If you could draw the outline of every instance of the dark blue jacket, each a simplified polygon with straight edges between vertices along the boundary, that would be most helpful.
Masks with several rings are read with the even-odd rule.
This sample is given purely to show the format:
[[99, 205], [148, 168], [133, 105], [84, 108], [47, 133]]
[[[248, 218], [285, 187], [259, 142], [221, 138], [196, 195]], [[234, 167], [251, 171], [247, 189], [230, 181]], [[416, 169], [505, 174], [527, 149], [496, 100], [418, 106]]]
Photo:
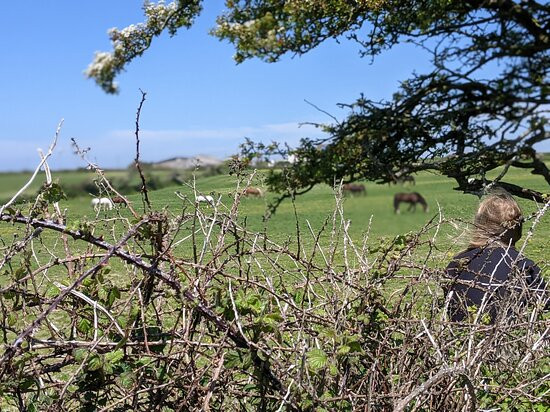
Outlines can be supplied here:
[[447, 268], [447, 273], [453, 281], [447, 291], [447, 295], [452, 292], [449, 305], [449, 316], [452, 321], [462, 321], [468, 318], [468, 307], [482, 305], [485, 297], [485, 313], [489, 314], [491, 323], [493, 323], [503, 307], [508, 311], [512, 310], [514, 302], [521, 305], [537, 297], [543, 297], [546, 301], [546, 309], [550, 306], [546, 285], [540, 275], [540, 269], [534, 262], [520, 255], [516, 248], [490, 247], [484, 248], [471, 248], [455, 256]]

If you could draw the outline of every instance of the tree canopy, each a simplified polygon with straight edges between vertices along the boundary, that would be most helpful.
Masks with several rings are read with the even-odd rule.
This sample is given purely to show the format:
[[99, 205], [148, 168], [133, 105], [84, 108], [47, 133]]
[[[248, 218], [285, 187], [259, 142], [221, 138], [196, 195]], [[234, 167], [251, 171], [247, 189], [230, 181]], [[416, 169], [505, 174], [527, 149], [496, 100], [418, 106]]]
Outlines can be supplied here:
[[[311, 50], [328, 39], [346, 37], [358, 43], [363, 57], [374, 57], [399, 43], [409, 42], [429, 51], [433, 68], [429, 73], [411, 74], [388, 101], [375, 102], [362, 95], [354, 102], [340, 106], [349, 110], [345, 120], [319, 126], [327, 133], [324, 139], [302, 139], [300, 146], [291, 150], [298, 160], [281, 172], [273, 171], [268, 179], [269, 186], [287, 196], [309, 190], [316, 183], [366, 179], [380, 183], [395, 182], [415, 172], [432, 170], [455, 179], [461, 191], [479, 193], [490, 187], [501, 186], [517, 196], [542, 201], [546, 195], [505, 182], [505, 173], [511, 167], [525, 168], [543, 177], [550, 185], [550, 171], [532, 146], [549, 138], [547, 123], [549, 97], [548, 74], [550, 63], [550, 6], [547, 2], [530, 0], [289, 0], [226, 0], [226, 13], [219, 16], [212, 34], [235, 45], [237, 63], [254, 57], [273, 63], [288, 53], [301, 55]], [[144, 3], [146, 21], [121, 30], [111, 29], [112, 53], [98, 53], [86, 72], [107, 92], [116, 92], [115, 78], [129, 61], [142, 54], [151, 44], [152, 39], [167, 30], [173, 36], [181, 27], [189, 27], [201, 10], [201, 0], [181, 0], [168, 3]], [[265, 157], [289, 152], [276, 144], [266, 145], [247, 142], [243, 150], [245, 154]], [[487, 172], [503, 166], [503, 172], [491, 182], [486, 176]]]

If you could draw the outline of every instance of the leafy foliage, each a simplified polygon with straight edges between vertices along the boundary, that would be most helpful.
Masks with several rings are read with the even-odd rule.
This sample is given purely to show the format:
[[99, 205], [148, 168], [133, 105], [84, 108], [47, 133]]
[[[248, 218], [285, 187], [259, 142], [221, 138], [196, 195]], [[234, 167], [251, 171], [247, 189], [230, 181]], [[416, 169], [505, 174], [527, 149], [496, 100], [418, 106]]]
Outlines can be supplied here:
[[173, 36], [179, 28], [191, 26], [193, 19], [201, 10], [201, 0], [183, 0], [166, 4], [162, 1], [157, 3], [145, 2], [143, 7], [147, 22], [135, 25], [131, 25], [121, 30], [113, 28], [108, 31], [113, 47], [113, 53], [97, 52], [93, 61], [86, 70], [86, 75], [95, 78], [97, 83], [108, 93], [116, 93], [118, 89], [115, 79], [116, 75], [123, 71], [125, 65], [133, 59], [143, 54], [149, 47], [153, 38], [160, 35], [165, 29]]
[[[265, 233], [250, 232], [239, 217], [243, 179], [250, 179], [242, 169], [232, 204], [216, 203], [210, 208], [195, 208], [194, 201], [173, 195], [184, 202], [174, 214], [152, 210], [131, 220], [120, 209], [104, 219], [82, 220], [66, 225], [43, 217], [58, 196], [32, 204], [39, 212], [30, 211], [31, 218], [9, 209], [1, 217], [2, 225], [19, 228], [21, 234], [5, 246], [0, 264], [0, 406], [2, 410], [200, 410], [279, 410], [281, 406], [296, 411], [404, 410], [413, 406], [428, 410], [495, 409], [542, 410], [548, 390], [548, 361], [542, 339], [548, 326], [547, 315], [536, 303], [514, 308], [517, 318], [504, 318], [493, 326], [476, 315], [471, 321], [453, 324], [447, 320], [445, 290], [451, 281], [443, 274], [449, 251], [443, 250], [437, 234], [460, 223], [439, 216], [418, 232], [399, 235], [367, 248], [353, 242], [339, 197], [329, 225], [311, 233], [313, 240], [308, 249], [303, 238], [278, 244]], [[535, 216], [533, 229], [550, 206], [548, 202]]]
[[[489, 182], [485, 173], [500, 166], [525, 168], [542, 176], [550, 185], [550, 172], [532, 146], [547, 139], [548, 75], [550, 64], [550, 7], [547, 2], [502, 0], [492, 1], [430, 1], [420, 0], [398, 1], [383, 0], [239, 1], [226, 1], [227, 11], [218, 17], [213, 34], [235, 45], [237, 62], [254, 57], [274, 62], [287, 53], [304, 54], [328, 39], [346, 37], [357, 42], [364, 56], [374, 56], [402, 42], [411, 42], [431, 54], [433, 71], [423, 74], [415, 74], [404, 82], [390, 101], [374, 102], [363, 96], [347, 107], [349, 112], [346, 118], [331, 125], [320, 125], [328, 136], [319, 140], [303, 140], [300, 146], [289, 152], [274, 146], [246, 145], [243, 152], [248, 156], [270, 157], [274, 154], [292, 154], [300, 160], [280, 173], [273, 171], [268, 182], [272, 190], [283, 192], [285, 197], [306, 191], [318, 182], [350, 181], [361, 178], [381, 183], [394, 182], [421, 170], [433, 170], [455, 179], [460, 191], [480, 193], [491, 187], [500, 186], [518, 196], [543, 202], [543, 194], [503, 181], [504, 174]], [[101, 69], [88, 71], [105, 90], [111, 91], [110, 84], [119, 67], [134, 57], [133, 48], [115, 36], [113, 58], [117, 65], [95, 63]], [[198, 2], [180, 0], [165, 6], [161, 3], [154, 7], [173, 9], [179, 23], [166, 25], [171, 34], [190, 23], [186, 16], [200, 12]], [[139, 52], [150, 45], [151, 34], [135, 33], [143, 44]], [[157, 25], [153, 35], [158, 35], [164, 27]], [[150, 20], [153, 8], [150, 4], [146, 9]]]

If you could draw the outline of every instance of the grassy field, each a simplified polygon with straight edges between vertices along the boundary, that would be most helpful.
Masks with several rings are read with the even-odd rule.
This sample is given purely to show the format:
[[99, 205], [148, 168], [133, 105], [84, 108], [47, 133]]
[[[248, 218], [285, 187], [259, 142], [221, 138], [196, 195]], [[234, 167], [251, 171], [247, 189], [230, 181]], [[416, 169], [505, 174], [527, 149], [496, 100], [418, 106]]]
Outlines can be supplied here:
[[[4, 203], [8, 200], [22, 187], [27, 183], [32, 174], [31, 172], [14, 172], [12, 173], [0, 173], [0, 202]], [[91, 183], [97, 176], [87, 170], [82, 169], [80, 170], [74, 170], [53, 172], [53, 180], [59, 183], [64, 187], [70, 188], [74, 190], [81, 186], [87, 182]], [[106, 175], [110, 180], [119, 181], [124, 180], [134, 184], [139, 182], [139, 176], [135, 171], [124, 170], [112, 170], [106, 171]], [[36, 177], [28, 188], [23, 193], [23, 195], [30, 196], [35, 195], [44, 182], [44, 174], [42, 173]], [[167, 181], [174, 171], [164, 170], [152, 170], [147, 172], [150, 176]], [[82, 189], [81, 196], [87, 196], [86, 192]]]
[[[337, 359], [346, 339], [357, 339], [358, 325], [365, 322], [363, 299], [379, 302], [382, 307], [408, 310], [402, 323], [385, 322], [386, 313], [380, 313], [379, 325], [387, 330], [389, 350], [381, 349], [383, 356], [400, 353], [404, 341], [416, 343], [409, 353], [414, 362], [431, 344], [413, 320], [424, 319], [442, 304], [441, 269], [445, 268], [452, 256], [465, 247], [468, 241], [467, 228], [477, 207], [479, 199], [453, 190], [453, 181], [434, 174], [424, 173], [416, 177], [416, 186], [393, 186], [365, 183], [367, 194], [343, 198], [343, 216], [350, 221], [349, 234], [360, 252], [346, 257], [342, 233], [331, 236], [334, 221], [336, 230], [341, 230], [342, 218], [334, 212], [337, 199], [331, 186], [319, 185], [293, 202], [286, 200], [266, 223], [263, 219], [266, 207], [277, 195], [269, 192], [262, 198], [243, 198], [239, 208], [239, 222], [253, 232], [267, 232], [268, 237], [293, 252], [299, 248], [303, 253], [298, 260], [295, 253], [281, 253], [278, 247], [252, 252], [252, 236], [245, 236], [240, 254], [230, 233], [222, 243], [221, 254], [215, 252], [218, 226], [213, 226], [212, 248], [204, 247], [205, 259], [194, 259], [190, 235], [193, 231], [193, 219], [186, 220], [174, 237], [182, 243], [169, 250], [179, 262], [175, 274], [182, 287], [200, 288], [206, 302], [229, 322], [240, 311], [240, 321], [247, 329], [246, 336], [254, 336], [263, 327], [260, 342], [278, 355], [276, 365], [295, 364], [296, 337], [307, 333], [309, 358], [320, 351]], [[0, 278], [0, 288], [18, 284], [47, 301], [60, 294], [59, 284], [68, 285], [98, 261], [97, 255], [84, 263], [76, 261], [73, 274], [62, 259], [98, 251], [82, 241], [68, 238], [67, 247], [59, 233], [46, 230], [7, 264]], [[78, 287], [78, 291], [106, 306], [123, 328], [136, 321], [142, 299], [141, 289], [146, 287], [146, 272], [126, 264], [120, 259], [110, 259], [108, 264], [90, 276]], [[84, 222], [92, 222], [94, 235], [112, 244], [118, 243], [133, 218], [126, 207], [95, 212], [91, 205], [91, 194], [83, 194], [59, 202], [67, 217], [67, 227], [76, 228]], [[83, 340], [96, 338], [113, 340], [116, 333], [101, 335], [110, 321], [90, 305], [67, 296], [67, 305], [61, 305], [47, 318], [60, 329]], [[182, 322], [194, 322], [186, 302], [159, 282], [159, 293], [142, 314], [143, 325], [154, 325], [150, 331], [189, 330]], [[105, 361], [105, 373], [117, 378], [130, 370], [143, 369], [141, 361], [150, 362], [150, 352], [134, 352], [138, 346], [131, 346], [128, 357], [119, 356], [120, 369], [115, 372], [108, 360], [114, 354], [123, 354], [122, 348], [98, 355], [95, 349], [81, 349], [78, 354], [90, 353], [90, 357], [76, 362], [65, 367], [57, 378], [66, 383], [81, 363], [92, 372], [92, 361]], [[149, 192], [153, 207], [176, 216], [194, 211], [193, 181]], [[21, 299], [12, 294], [3, 294], [11, 309], [0, 313], [11, 328], [3, 340], [12, 342], [20, 331], [43, 310], [38, 300]], [[219, 175], [199, 178], [194, 182], [197, 193], [210, 194], [222, 201], [217, 213], [228, 213], [239, 181], [235, 176]], [[433, 244], [422, 243], [406, 253], [396, 247], [388, 253], [375, 248], [381, 242], [389, 242], [397, 235], [420, 231], [429, 221], [445, 221], [437, 232], [433, 228], [422, 240], [434, 238]], [[532, 239], [526, 247], [526, 254], [540, 264], [548, 280], [548, 251], [550, 247], [550, 215], [542, 218]], [[430, 207], [429, 212], [403, 210], [400, 215], [393, 212], [393, 194], [403, 192], [417, 191], [425, 197]], [[26, 227], [5, 222], [0, 227], [0, 243], [6, 256], [16, 249]], [[542, 179], [521, 171], [513, 171], [507, 181], [546, 192], [549, 186]], [[153, 235], [126, 243], [125, 248], [148, 263]], [[18, 189], [17, 182], [23, 182], [29, 177], [22, 174], [0, 175], [0, 182], [7, 198]], [[335, 257], [323, 263], [319, 252], [310, 260], [317, 234], [324, 227], [319, 243], [327, 252], [336, 238]], [[53, 173], [61, 185], [94, 178], [91, 172]], [[194, 337], [207, 345], [217, 342], [210, 323]], [[203, 356], [194, 363], [205, 368], [210, 364], [210, 348], [192, 352]], [[248, 369], [244, 360], [227, 381], [240, 382]], [[128, 196], [137, 213], [143, 212], [143, 203], [139, 192]], [[524, 213], [529, 214], [538, 208], [533, 202], [520, 200]], [[33, 337], [45, 340], [53, 335], [45, 325]], [[168, 345], [162, 350], [175, 352], [180, 360], [185, 347]], [[396, 256], [403, 257], [385, 279], [385, 271]], [[369, 271], [358, 270], [357, 261], [363, 262], [367, 256]], [[74, 395], [80, 397], [80, 384], [74, 381], [70, 386]], [[21, 203], [16, 206], [25, 215], [29, 214], [30, 204]], [[402, 369], [406, 374], [413, 369], [401, 360], [387, 363], [406, 366]], [[202, 203], [200, 208], [207, 216], [216, 212]], [[194, 245], [200, 250], [204, 236], [198, 233]], [[251, 184], [263, 187], [261, 171]], [[346, 323], [345, 334], [330, 322]], [[109, 177], [126, 177], [126, 172], [108, 172]], [[20, 277], [33, 270], [33, 282]], [[34, 185], [38, 188], [45, 176], [40, 175]], [[350, 355], [360, 359], [368, 356], [358, 352]], [[457, 359], [468, 351], [457, 348]], [[235, 350], [227, 350], [227, 358], [235, 357]], [[500, 399], [501, 386], [495, 384], [495, 391]], [[405, 383], [416, 379], [407, 376], [402, 377]], [[0, 396], [0, 410], [7, 410]], [[141, 339], [137, 332], [131, 339]], [[424, 363], [430, 368], [433, 360]], [[366, 250], [361, 247], [365, 238]], [[372, 353], [368, 358], [380, 357]]]
[[[424, 173], [416, 177], [416, 185], [380, 185], [366, 182], [367, 195], [349, 196], [344, 199], [345, 218], [351, 220], [350, 231], [353, 239], [359, 243], [368, 232], [368, 244], [375, 244], [381, 239], [419, 230], [431, 219], [441, 216], [448, 219], [459, 219], [458, 228], [450, 225], [444, 226], [438, 238], [439, 245], [457, 252], [467, 243], [467, 237], [461, 235], [467, 223], [472, 217], [478, 202], [477, 197], [453, 190], [454, 181], [432, 173]], [[276, 194], [268, 193], [264, 198], [244, 198], [240, 207], [240, 216], [250, 230], [263, 231], [265, 226], [270, 237], [278, 242], [295, 241], [297, 231], [294, 209], [291, 200], [285, 200], [275, 215], [265, 224], [262, 218], [268, 203]], [[328, 185], [318, 185], [306, 194], [298, 197], [295, 202], [296, 214], [300, 223], [301, 239], [306, 247], [314, 242], [310, 227], [315, 234], [326, 222], [331, 223], [335, 204], [335, 193]], [[206, 194], [212, 193], [221, 197], [223, 205], [229, 210], [237, 182], [237, 177], [220, 175], [196, 179], [196, 191]], [[149, 193], [155, 208], [165, 208], [175, 214], [180, 213], [185, 203], [175, 195], [176, 190], [193, 199], [192, 189], [185, 185], [175, 185]], [[417, 191], [425, 197], [430, 207], [428, 213], [423, 213], [420, 207], [414, 212], [408, 212], [405, 204], [402, 213], [397, 215], [393, 211], [393, 195], [398, 192]], [[60, 206], [67, 209], [68, 223], [77, 220], [94, 218], [95, 214], [90, 204], [91, 196], [85, 193], [81, 196], [62, 201]], [[549, 216], [545, 216], [527, 250], [528, 254], [541, 262], [547, 260], [546, 250], [550, 247]], [[509, 182], [546, 192], [549, 188], [543, 179], [521, 170], [512, 170], [507, 178]], [[22, 173], [9, 173], [0, 175], [1, 198], [9, 198], [29, 176]], [[84, 179], [92, 179], [94, 174], [84, 171], [53, 173], [60, 184], [75, 184]], [[519, 199], [525, 214], [533, 212], [537, 207], [534, 203]], [[111, 171], [106, 174], [111, 178], [121, 178], [127, 175], [128, 171]], [[138, 194], [128, 196], [137, 209], [141, 209], [142, 203]], [[36, 190], [42, 182], [43, 175], [37, 178], [30, 190]], [[0, 231], [2, 236], [11, 236], [10, 227], [3, 227]], [[260, 172], [252, 184], [262, 186]], [[114, 212], [102, 212], [101, 217], [114, 216]], [[168, 171], [158, 171], [157, 176], [165, 176]]]

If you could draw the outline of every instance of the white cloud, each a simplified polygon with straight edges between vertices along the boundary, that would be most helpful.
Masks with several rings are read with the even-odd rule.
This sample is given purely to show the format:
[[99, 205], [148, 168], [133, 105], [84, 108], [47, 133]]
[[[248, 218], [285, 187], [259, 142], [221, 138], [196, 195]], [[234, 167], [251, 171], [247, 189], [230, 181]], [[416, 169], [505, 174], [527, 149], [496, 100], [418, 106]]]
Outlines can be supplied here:
[[[161, 130], [142, 129], [139, 134], [141, 143], [141, 159], [145, 161], [158, 161], [178, 156], [210, 155], [223, 158], [238, 152], [239, 146], [247, 137], [255, 141], [262, 141], [267, 143], [272, 141], [285, 142], [291, 146], [297, 145], [300, 139], [306, 137], [314, 138], [322, 136], [321, 131], [310, 125], [301, 126], [296, 122], [225, 128]], [[123, 168], [132, 163], [135, 156], [135, 130], [114, 130], [98, 136], [76, 136], [76, 140], [81, 148], [89, 148], [88, 159], [104, 168]], [[0, 141], [0, 151], [5, 154], [0, 163], [0, 171], [32, 170], [40, 161], [37, 151], [38, 146], [47, 151], [51, 139], [6, 139]], [[67, 169], [86, 166], [86, 163], [75, 154], [67, 133], [60, 135], [57, 146], [49, 163], [53, 169]]]
[[[194, 129], [160, 130], [143, 129], [139, 132], [141, 148], [141, 158], [145, 161], [156, 161], [178, 156], [191, 156], [201, 154], [211, 155], [223, 158], [238, 152], [240, 144], [244, 142], [245, 136], [255, 141], [271, 142], [272, 141], [285, 142], [291, 146], [297, 145], [300, 139], [306, 137], [314, 138], [322, 136], [322, 132], [310, 124], [289, 123], [271, 124], [251, 127], [247, 126], [230, 128]], [[125, 157], [127, 161], [123, 166], [130, 162], [134, 154], [135, 130], [113, 130], [101, 139], [97, 139], [92, 148], [100, 161], [105, 156], [112, 158], [114, 153], [128, 153]], [[104, 156], [100, 153], [105, 146], [109, 148]]]
[[[141, 159], [145, 161], [158, 161], [177, 156], [192, 156], [202, 154], [223, 158], [237, 152], [245, 137], [266, 143], [273, 141], [285, 142], [291, 147], [296, 146], [301, 138], [308, 137], [312, 138], [325, 137], [321, 130], [309, 124], [300, 125], [294, 122], [227, 128], [150, 130], [146, 129], [140, 131], [141, 149]], [[132, 163], [135, 156], [135, 139], [134, 130], [113, 130], [99, 136], [76, 137], [78, 144], [83, 148], [91, 147], [88, 158], [104, 168], [123, 168]], [[49, 139], [6, 139], [0, 141], [0, 150], [4, 155], [0, 164], [0, 171], [34, 169], [39, 162], [38, 147], [46, 150], [51, 142]], [[62, 135], [49, 163], [52, 168], [59, 169], [72, 168], [85, 166], [84, 162], [74, 154], [68, 137]], [[535, 146], [538, 151], [550, 152], [550, 139]]]
[[[210, 129], [189, 129], [167, 130], [156, 130], [144, 129], [139, 132], [140, 140], [144, 141], [153, 140], [157, 142], [174, 141], [186, 141], [198, 139], [224, 139], [233, 144], [237, 138], [239, 144], [246, 137], [261, 139], [271, 139], [289, 143], [296, 142], [301, 138], [306, 137], [317, 137], [321, 136], [321, 131], [313, 126], [308, 124], [301, 125], [298, 123], [282, 123], [280, 124], [271, 124], [254, 127], [242, 127]], [[114, 130], [109, 133], [109, 136], [116, 138], [135, 138], [134, 130]]]

